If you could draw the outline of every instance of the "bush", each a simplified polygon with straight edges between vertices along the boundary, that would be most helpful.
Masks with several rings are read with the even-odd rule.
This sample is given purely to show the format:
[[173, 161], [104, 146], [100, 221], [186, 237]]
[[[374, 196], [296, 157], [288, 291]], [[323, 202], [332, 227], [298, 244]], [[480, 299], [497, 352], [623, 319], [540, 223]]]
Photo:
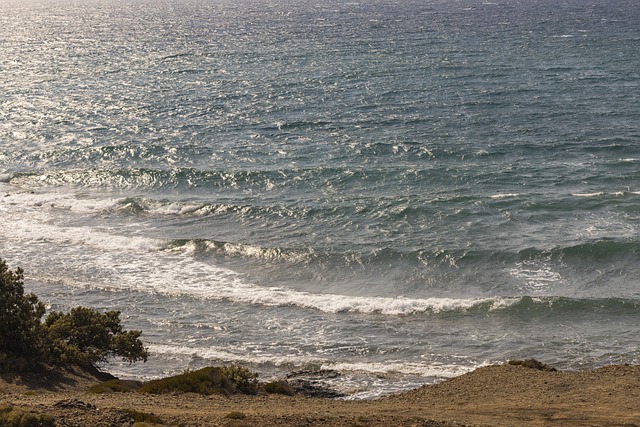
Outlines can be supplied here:
[[24, 295], [23, 269], [10, 270], [4, 260], [0, 259], [0, 371], [12, 370], [17, 371], [32, 369], [44, 363], [66, 365], [95, 366], [96, 363], [107, 361], [110, 357], [119, 357], [131, 363], [147, 360], [148, 353], [140, 339], [141, 331], [124, 331], [121, 325], [118, 310], [101, 313], [93, 309], [81, 307], [73, 308], [69, 313], [51, 312], [43, 324], [41, 319], [45, 313], [44, 304], [32, 293]]
[[257, 394], [258, 388], [258, 375], [245, 368], [236, 365], [222, 366], [222, 372], [231, 382], [234, 388], [241, 393], [253, 395]]
[[207, 395], [216, 394], [223, 394], [227, 395], [235, 393], [252, 394], [257, 394], [257, 374], [253, 373], [246, 369], [235, 366], [225, 366], [223, 367], [208, 367], [193, 371], [189, 371], [179, 375], [150, 381], [144, 384], [139, 390], [141, 393], [162, 394], [177, 392], [186, 393], [195, 393]]
[[55, 419], [49, 415], [37, 414], [29, 412], [25, 412], [15, 409], [10, 406], [0, 407], [0, 426], [15, 427], [55, 427]]
[[148, 354], [139, 338], [141, 331], [123, 331], [119, 317], [120, 311], [112, 311], [101, 313], [95, 310], [83, 307], [75, 307], [68, 313], [54, 312], [48, 315], [44, 324], [44, 329], [49, 352], [55, 362], [59, 362], [63, 364], [94, 365], [99, 362], [103, 362], [111, 357], [118, 356], [131, 363], [141, 360], [146, 361]]
[[141, 387], [141, 383], [137, 381], [128, 380], [112, 379], [90, 387], [89, 392], [97, 394], [120, 392], [128, 392], [137, 390]]
[[189, 393], [195, 393], [207, 395], [220, 393], [227, 394], [231, 392], [232, 386], [231, 382], [223, 375], [221, 367], [209, 367], [194, 371], [189, 371], [182, 374], [150, 381], [143, 384], [139, 391], [144, 393], [157, 394], [164, 394], [176, 392]]
[[12, 272], [4, 260], [0, 259], [0, 368], [26, 364], [23, 362], [39, 358], [41, 351], [41, 319], [45, 312], [44, 304], [32, 293], [24, 295], [23, 270], [19, 268]]
[[232, 411], [226, 415], [226, 418], [236, 420], [245, 419], [247, 415], [242, 412], [236, 411]]
[[279, 381], [274, 381], [264, 384], [264, 392], [271, 394], [278, 394], [290, 396], [294, 396], [295, 392], [292, 386], [286, 381], [278, 380]]
[[159, 424], [161, 425], [165, 422], [161, 418], [152, 413], [145, 413], [130, 409], [125, 409], [121, 412], [123, 412], [135, 422], [146, 423]]

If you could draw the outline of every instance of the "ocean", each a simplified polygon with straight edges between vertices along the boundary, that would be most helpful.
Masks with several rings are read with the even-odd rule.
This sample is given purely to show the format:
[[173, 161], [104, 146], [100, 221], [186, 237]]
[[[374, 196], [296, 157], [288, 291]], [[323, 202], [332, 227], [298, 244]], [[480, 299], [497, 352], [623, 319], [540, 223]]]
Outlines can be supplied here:
[[373, 0], [349, 2], [334, 0], [82, 0], [74, 1], [0, 0], [0, 258], [25, 270], [25, 287], [55, 311], [79, 305], [120, 312], [126, 329], [139, 329], [151, 355], [148, 362], [131, 365], [115, 360], [104, 368], [120, 377], [155, 378], [210, 365], [239, 364], [259, 373], [264, 381], [302, 370], [334, 370], [323, 382], [353, 399], [371, 398], [460, 375], [484, 365], [532, 357], [565, 370], [587, 369], [613, 363], [639, 363], [640, 323], [640, 4], [634, 0]]

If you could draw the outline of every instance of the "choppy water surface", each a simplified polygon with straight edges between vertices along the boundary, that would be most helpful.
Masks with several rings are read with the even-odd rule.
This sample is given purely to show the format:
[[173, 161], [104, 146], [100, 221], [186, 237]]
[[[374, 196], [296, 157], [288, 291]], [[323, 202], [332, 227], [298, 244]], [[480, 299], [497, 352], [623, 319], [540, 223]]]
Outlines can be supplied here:
[[464, 373], [480, 365], [533, 356], [566, 370], [637, 361], [640, 307], [640, 197], [639, 10], [635, 1], [471, 1], [273, 2], [174, 1], [42, 3], [3, 1], [0, 11], [0, 257], [26, 270], [28, 289], [59, 311], [77, 305], [121, 310], [128, 328], [142, 329], [153, 356], [147, 364], [110, 366], [120, 376], [155, 377], [211, 364], [240, 363], [269, 377], [304, 368], [333, 368], [343, 375], [334, 385], [355, 398], [368, 397]]

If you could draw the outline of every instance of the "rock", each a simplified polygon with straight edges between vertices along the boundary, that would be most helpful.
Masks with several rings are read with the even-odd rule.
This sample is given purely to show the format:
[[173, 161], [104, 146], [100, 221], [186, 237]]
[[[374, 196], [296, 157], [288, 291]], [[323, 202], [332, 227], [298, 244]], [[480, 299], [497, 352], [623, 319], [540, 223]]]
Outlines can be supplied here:
[[96, 406], [92, 404], [81, 401], [77, 399], [68, 399], [64, 400], [61, 400], [53, 404], [53, 406], [64, 408], [71, 408], [88, 409], [95, 410]]
[[301, 379], [297, 379], [293, 380], [290, 380], [289, 383], [295, 392], [309, 397], [328, 398], [335, 398], [344, 397], [345, 394], [325, 386], [319, 382]]
[[296, 393], [310, 397], [329, 398], [336, 398], [343, 397], [346, 395], [328, 386], [323, 381], [334, 379], [340, 376], [339, 372], [332, 370], [300, 370], [292, 372], [287, 375], [287, 381]]
[[324, 370], [301, 370], [292, 372], [287, 375], [287, 378], [303, 378], [316, 380], [327, 379], [334, 379], [339, 377], [340, 373], [334, 370]]

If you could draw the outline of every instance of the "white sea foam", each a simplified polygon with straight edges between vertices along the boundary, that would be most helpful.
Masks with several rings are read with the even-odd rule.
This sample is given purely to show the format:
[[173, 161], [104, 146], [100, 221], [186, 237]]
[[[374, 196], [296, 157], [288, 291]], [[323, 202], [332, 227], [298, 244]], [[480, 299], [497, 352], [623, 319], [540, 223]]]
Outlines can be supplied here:
[[5, 187], [5, 192], [9, 195], [7, 201], [13, 204], [18, 209], [26, 209], [31, 211], [33, 207], [40, 207], [53, 208], [59, 210], [67, 210], [74, 213], [89, 214], [96, 214], [120, 211], [129, 207], [134, 203], [140, 205], [148, 214], [160, 216], [191, 215], [198, 216], [208, 215], [212, 210], [229, 210], [228, 206], [213, 207], [203, 203], [162, 201], [146, 198], [134, 199], [115, 195], [111, 197], [102, 194], [98, 197], [92, 194], [80, 191], [76, 192], [42, 192], [24, 191], [19, 187], [10, 185]]
[[18, 223], [14, 223], [11, 227], [7, 227], [2, 233], [6, 236], [26, 242], [31, 241], [44, 241], [56, 244], [75, 247], [80, 253], [91, 248], [101, 251], [113, 251], [115, 255], [123, 251], [144, 252], [155, 251], [166, 247], [166, 242], [161, 240], [132, 235], [121, 235], [98, 231], [91, 227], [57, 227], [49, 224], [24, 219]]
[[508, 308], [516, 304], [521, 301], [521, 297], [495, 297], [491, 299], [491, 305], [489, 309], [490, 311], [494, 311]]
[[[265, 248], [258, 246], [234, 243], [227, 242], [223, 243], [208, 241], [204, 245], [213, 250], [220, 250], [220, 245], [226, 254], [232, 255], [236, 255], [258, 259], [273, 260], [286, 260], [290, 262], [302, 262], [308, 260], [313, 253], [313, 249], [286, 252], [276, 248]], [[184, 246], [195, 252], [195, 246], [191, 242]]]
[[[11, 208], [24, 211], [24, 215], [7, 215], [0, 223], [3, 236], [20, 242], [24, 252], [35, 243], [45, 243], [57, 249], [47, 255], [52, 258], [59, 257], [58, 263], [83, 271], [89, 264], [95, 271], [86, 280], [86, 286], [107, 289], [125, 289], [174, 295], [187, 295], [202, 299], [227, 300], [242, 303], [267, 306], [292, 306], [332, 313], [349, 312], [406, 315], [414, 313], [466, 310], [488, 303], [491, 309], [499, 309], [511, 303], [507, 298], [419, 298], [360, 296], [314, 293], [285, 288], [261, 286], [250, 282], [240, 273], [194, 259], [195, 245], [172, 247], [168, 241], [138, 235], [135, 227], [126, 235], [126, 229], [113, 230], [108, 227], [78, 226], [58, 226], [56, 218], [66, 210], [85, 213], [107, 210], [119, 202], [115, 199], [98, 200], [70, 195], [15, 193], [10, 196], [14, 203]], [[231, 245], [228, 249], [250, 254], [261, 249]], [[82, 277], [67, 278], [75, 284], [82, 283]], [[271, 256], [261, 252], [260, 256]]]
[[151, 353], [168, 357], [174, 357], [185, 358], [196, 357], [218, 362], [260, 365], [283, 366], [315, 366], [325, 370], [334, 370], [342, 372], [357, 372], [369, 374], [389, 374], [412, 375], [424, 377], [450, 378], [464, 374], [483, 365], [471, 365], [443, 364], [426, 362], [422, 363], [401, 361], [377, 362], [337, 362], [320, 359], [316, 356], [298, 355], [260, 355], [245, 351], [234, 353], [225, 348], [197, 347], [190, 347], [182, 345], [156, 344], [150, 344], [148, 348]]
[[597, 197], [601, 196], [605, 194], [604, 192], [595, 192], [593, 193], [573, 193], [572, 195], [575, 197], [583, 197], [588, 198], [593, 197]]
[[605, 195], [617, 197], [621, 197], [626, 195], [627, 194], [640, 194], [640, 192], [636, 192], [630, 191], [627, 188], [627, 191], [618, 191], [605, 193], [605, 192], [582, 193], [572, 193], [572, 196], [577, 197], [582, 197], [587, 198], [604, 196]]
[[[147, 276], [147, 286], [153, 287], [155, 291], [164, 293], [189, 295], [201, 298], [219, 300], [224, 299], [249, 304], [269, 306], [293, 306], [333, 313], [345, 312], [376, 313], [388, 315], [404, 315], [422, 312], [438, 312], [469, 309], [484, 303], [492, 304], [497, 301], [493, 298], [428, 298], [424, 299], [352, 296], [337, 294], [318, 294], [277, 287], [264, 287], [246, 282], [241, 275], [233, 271], [188, 259], [172, 260], [172, 268], [150, 272], [151, 276]], [[185, 271], [189, 272], [186, 276]]]
[[563, 283], [563, 279], [561, 274], [553, 270], [549, 265], [541, 264], [531, 261], [518, 262], [515, 267], [509, 270], [510, 274], [514, 277], [524, 281], [522, 288], [528, 292], [545, 292], [551, 286], [559, 283]]
[[496, 194], [489, 197], [492, 199], [499, 199], [515, 197], [519, 196], [519, 193], [507, 193], [503, 194]]
[[300, 355], [293, 355], [255, 354], [247, 351], [235, 352], [230, 351], [226, 348], [198, 347], [192, 347], [181, 345], [159, 344], [151, 344], [148, 346], [150, 353], [166, 357], [175, 357], [184, 359], [197, 357], [212, 361], [230, 364], [228, 363], [262, 365], [267, 364], [273, 366], [320, 366], [322, 361], [316, 357]]
[[28, 246], [29, 242], [45, 241], [58, 248], [58, 256], [65, 257], [64, 263], [69, 265], [75, 262], [84, 266], [89, 261], [97, 271], [86, 286], [110, 289], [130, 289], [140, 291], [149, 291], [172, 295], [185, 295], [208, 299], [226, 299], [243, 303], [270, 306], [294, 306], [332, 313], [345, 312], [378, 313], [389, 315], [404, 315], [421, 312], [438, 312], [469, 309], [484, 303], [494, 304], [497, 300], [492, 298], [423, 298], [350, 296], [338, 294], [318, 294], [277, 287], [263, 287], [246, 281], [242, 275], [234, 271], [196, 260], [191, 257], [193, 251], [189, 246], [167, 249], [167, 241], [131, 235], [121, 235], [86, 227], [58, 227], [48, 223], [25, 219], [4, 227], [3, 234], [8, 237], [22, 241]]
[[416, 363], [397, 361], [395, 362], [374, 363], [368, 362], [356, 362], [352, 363], [338, 362], [324, 363], [321, 369], [331, 369], [343, 372], [353, 371], [371, 374], [395, 374], [416, 375], [426, 377], [450, 378], [464, 374], [478, 367], [478, 366], [442, 364]]
[[24, 210], [33, 213], [36, 208], [43, 214], [46, 213], [39, 208], [53, 208], [59, 210], [66, 210], [72, 212], [89, 214], [103, 212], [115, 207], [120, 199], [116, 198], [95, 198], [81, 192], [71, 193], [59, 193], [55, 192], [45, 193], [26, 191], [14, 186], [7, 186], [5, 189], [7, 193], [7, 198], [5, 201], [13, 206], [16, 211]]
[[413, 299], [405, 298], [367, 297], [349, 296], [333, 294], [313, 294], [274, 288], [262, 288], [254, 291], [255, 295], [248, 297], [236, 295], [236, 300], [240, 299], [253, 304], [272, 305], [294, 305], [307, 308], [312, 308], [331, 313], [344, 312], [379, 313], [389, 315], [403, 315], [431, 311], [436, 313], [444, 311], [469, 309], [483, 302], [492, 302], [488, 299], [461, 299], [439, 298]]

